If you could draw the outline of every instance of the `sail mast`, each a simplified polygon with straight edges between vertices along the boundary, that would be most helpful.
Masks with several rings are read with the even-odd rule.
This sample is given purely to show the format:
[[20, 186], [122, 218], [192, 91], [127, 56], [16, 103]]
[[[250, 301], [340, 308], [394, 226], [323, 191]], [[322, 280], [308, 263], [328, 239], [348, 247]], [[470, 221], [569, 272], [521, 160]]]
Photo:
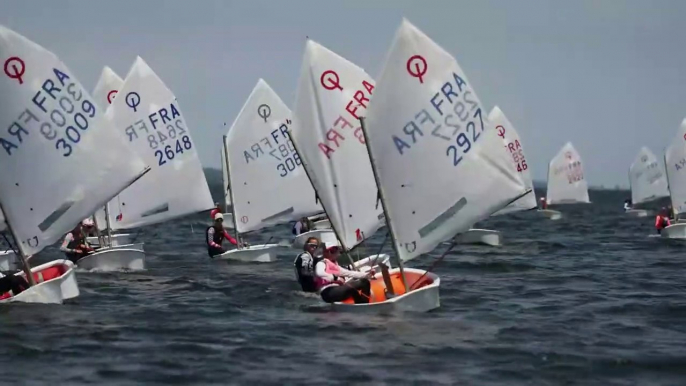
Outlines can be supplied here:
[[[231, 211], [234, 228], [235, 235], [237, 243], [238, 243], [237, 247], [239, 250], [241, 246], [239, 240], [239, 234], [237, 226], [237, 222], [235, 211], [235, 202], [233, 194], [233, 190], [231, 186], [231, 179], [230, 166], [229, 155], [227, 145], [227, 135], [223, 135], [223, 147], [226, 155], [225, 159], [228, 181], [228, 187], [232, 205]], [[223, 124], [226, 126], [226, 123]]]
[[386, 220], [386, 224], [390, 234], [392, 243], [397, 259], [397, 263], [400, 271], [403, 284], [405, 288], [405, 293], [409, 292], [409, 290], [404, 272], [403, 264], [398, 248], [398, 244], [392, 226], [392, 222], [388, 212], [386, 209], [385, 198], [380, 182], [376, 165], [369, 142], [367, 131], [365, 125], [365, 117], [360, 117], [359, 119], [365, 142], [365, 146], [367, 150], [369, 157], [374, 177], [377, 187], [380, 199]]
[[[32, 274], [30, 265], [27, 258], [22, 250], [19, 246], [19, 240], [9, 220], [5, 214], [5, 220], [8, 229], [14, 240], [17, 247], [17, 252], [22, 262], [22, 267], [25, 274], [28, 282], [31, 287], [36, 285], [34, 278]], [[0, 210], [3, 213], [7, 213], [3, 207], [1, 202], [0, 204]]]

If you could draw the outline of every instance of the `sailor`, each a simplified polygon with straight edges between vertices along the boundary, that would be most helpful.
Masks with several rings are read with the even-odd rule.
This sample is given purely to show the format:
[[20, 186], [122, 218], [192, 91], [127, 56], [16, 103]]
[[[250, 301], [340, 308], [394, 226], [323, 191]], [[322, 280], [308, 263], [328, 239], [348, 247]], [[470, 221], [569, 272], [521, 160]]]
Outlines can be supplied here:
[[294, 262], [294, 266], [296, 274], [296, 278], [302, 289], [302, 291], [312, 293], [317, 292], [315, 277], [315, 266], [322, 258], [316, 254], [320, 244], [319, 239], [315, 237], [309, 237], [303, 248], [304, 251], [297, 256]]
[[547, 205], [546, 198], [544, 197], [540, 197], [540, 202], [542, 211], [547, 209]]
[[292, 229], [292, 233], [297, 236], [303, 233], [309, 232], [311, 228], [310, 220], [306, 217], [302, 217], [300, 220], [295, 223]]
[[212, 257], [222, 254], [226, 252], [222, 246], [223, 239], [227, 239], [232, 245], [238, 246], [238, 242], [232, 237], [227, 232], [223, 225], [223, 214], [219, 212], [214, 215], [214, 224], [206, 229], [206, 240], [209, 256]]
[[93, 252], [94, 250], [88, 243], [84, 234], [84, 226], [83, 222], [79, 222], [71, 232], [66, 235], [60, 248], [61, 251], [64, 252], [69, 260], [75, 263], [82, 258]]
[[212, 209], [210, 213], [210, 217], [214, 220], [217, 213], [221, 213], [222, 212], [221, 209], [219, 202], [215, 202], [215, 208]]
[[4, 271], [0, 273], [0, 297], [4, 294], [9, 293], [9, 297], [14, 296], [22, 292], [30, 286], [24, 277], [20, 275], [15, 275], [16, 272], [8, 271]]
[[665, 208], [663, 208], [663, 210], [656, 216], [655, 223], [655, 227], [658, 234], [660, 234], [662, 229], [663, 229], [668, 226], [671, 225], [669, 217]]
[[624, 208], [625, 212], [630, 210], [632, 209], [631, 205], [631, 201], [630, 199], [626, 199], [624, 203]]
[[[374, 275], [374, 271], [370, 270], [365, 273], [344, 269], [338, 265], [337, 260], [341, 252], [341, 248], [337, 241], [323, 241], [324, 248], [323, 259], [316, 264], [315, 269], [317, 290], [324, 301], [328, 303], [339, 302], [352, 297], [355, 303], [369, 303], [371, 294], [369, 277]], [[343, 278], [350, 278], [353, 280], [344, 281]]]
[[90, 218], [85, 218], [82, 222], [84, 233], [87, 237], [94, 236], [92, 237], [97, 237], [97, 230], [96, 230], [94, 221]]

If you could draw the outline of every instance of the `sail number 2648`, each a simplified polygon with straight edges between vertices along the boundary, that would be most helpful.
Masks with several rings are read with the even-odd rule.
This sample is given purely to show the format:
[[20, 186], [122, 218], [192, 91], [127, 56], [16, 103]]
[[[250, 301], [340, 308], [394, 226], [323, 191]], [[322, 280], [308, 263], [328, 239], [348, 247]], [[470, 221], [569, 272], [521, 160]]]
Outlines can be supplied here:
[[165, 146], [164, 149], [159, 149], [155, 151], [155, 155], [158, 160], [158, 166], [161, 166], [167, 163], [167, 160], [171, 161], [175, 158], [176, 154], [182, 154], [186, 150], [190, 150], [192, 147], [192, 143], [189, 137], [186, 135], [181, 138], [176, 140], [176, 142]]
[[[463, 159], [463, 155], [468, 153], [471, 149], [473, 144], [477, 142], [484, 130], [483, 120], [480, 108], [477, 108], [473, 115], [474, 120], [471, 120], [467, 123], [465, 132], [461, 132], [456, 136], [455, 141], [456, 145], [450, 145], [446, 150], [446, 154], [448, 157], [452, 157], [453, 162], [453, 166], [457, 166]], [[479, 121], [475, 122], [477, 117]]]

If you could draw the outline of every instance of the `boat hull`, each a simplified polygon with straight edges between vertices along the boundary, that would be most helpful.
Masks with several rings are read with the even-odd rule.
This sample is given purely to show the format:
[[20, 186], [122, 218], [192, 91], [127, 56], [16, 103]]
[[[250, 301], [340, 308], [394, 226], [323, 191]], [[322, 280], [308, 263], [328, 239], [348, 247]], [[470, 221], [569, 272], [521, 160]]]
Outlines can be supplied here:
[[[37, 284], [14, 296], [7, 297], [10, 294], [0, 294], [0, 304], [14, 302], [53, 304], [60, 304], [64, 301], [79, 296], [80, 292], [73, 267], [73, 263], [68, 260], [56, 260], [32, 268], [32, 272]], [[26, 277], [23, 272], [19, 272], [14, 275]]]
[[661, 230], [661, 238], [674, 239], [686, 239], [686, 223], [677, 223], [668, 226]]
[[331, 235], [335, 236], [334, 232], [330, 229], [321, 229], [317, 230], [314, 230], [297, 235], [293, 240], [291, 247], [297, 249], [303, 249], [305, 242], [311, 237], [315, 237], [321, 240], [323, 235]]
[[562, 218], [562, 213], [558, 211], [554, 210], [546, 209], [540, 209], [536, 211], [545, 217], [551, 220], [558, 220]]
[[231, 250], [219, 255], [213, 257], [214, 260], [232, 260], [246, 262], [274, 262], [277, 258], [277, 250], [281, 247], [277, 244], [264, 244], [260, 245], [254, 245], [244, 248]]
[[77, 261], [77, 265], [80, 269], [91, 270], [106, 272], [111, 271], [134, 270], [145, 270], [145, 254], [143, 250], [139, 249], [118, 247], [110, 248], [102, 249]]
[[[403, 293], [389, 299], [387, 299], [384, 292], [385, 286], [382, 275], [379, 271], [371, 281], [372, 287], [372, 300], [370, 303], [358, 304], [354, 304], [351, 299], [344, 302], [336, 303], [332, 303], [332, 308], [337, 311], [348, 312], [385, 313], [402, 312], [426, 312], [440, 307], [440, 278], [436, 275], [430, 272], [426, 273], [422, 280], [429, 283], [407, 293]], [[408, 286], [412, 286], [415, 282], [423, 276], [426, 271], [418, 269], [406, 268], [404, 270]], [[388, 274], [392, 277], [393, 286], [396, 293], [404, 290], [399, 269], [391, 269]]]
[[482, 229], [470, 229], [468, 231], [458, 235], [455, 238], [455, 242], [459, 244], [475, 244], [482, 245], [497, 246], [501, 245], [501, 234], [499, 231]]
[[[111, 236], [112, 240], [112, 246], [117, 246], [131, 244], [133, 239], [132, 234], [114, 234]], [[88, 243], [95, 246], [99, 246], [99, 242], [98, 237], [88, 237], [87, 240]], [[106, 243], [107, 241], [107, 236], [104, 236]]]
[[316, 230], [330, 230], [331, 228], [331, 224], [329, 219], [322, 219], [324, 220], [320, 220], [313, 223], [313, 229]]
[[649, 213], [647, 210], [637, 209], [630, 209], [625, 212], [628, 216], [633, 217], [637, 217], [639, 218], [646, 217], [650, 214]]

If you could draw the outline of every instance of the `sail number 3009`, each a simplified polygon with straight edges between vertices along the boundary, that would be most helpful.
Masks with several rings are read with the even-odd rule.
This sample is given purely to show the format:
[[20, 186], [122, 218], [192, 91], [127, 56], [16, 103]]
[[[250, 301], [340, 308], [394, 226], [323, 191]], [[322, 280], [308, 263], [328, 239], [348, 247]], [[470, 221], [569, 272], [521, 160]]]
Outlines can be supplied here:
[[176, 154], [183, 154], [184, 150], [190, 150], [192, 147], [192, 142], [188, 136], [184, 136], [180, 139], [177, 139], [174, 145], [166, 145], [163, 150], [160, 149], [155, 151], [155, 155], [158, 160], [158, 166], [161, 166], [167, 163], [167, 161], [171, 161], [175, 158]]

